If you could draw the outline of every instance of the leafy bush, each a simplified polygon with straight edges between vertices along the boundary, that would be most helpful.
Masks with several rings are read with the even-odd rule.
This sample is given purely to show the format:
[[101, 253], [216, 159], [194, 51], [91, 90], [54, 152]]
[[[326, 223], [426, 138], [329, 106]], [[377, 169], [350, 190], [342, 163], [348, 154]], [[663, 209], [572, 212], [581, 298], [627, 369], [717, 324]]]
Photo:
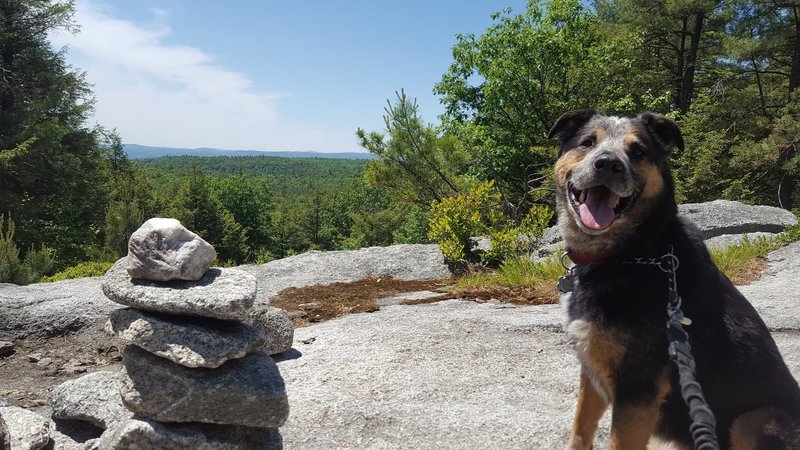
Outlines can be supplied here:
[[41, 282], [53, 282], [71, 279], [102, 276], [109, 269], [114, 265], [110, 262], [81, 262], [51, 276], [44, 277]]
[[497, 264], [537, 245], [546, 225], [552, 216], [552, 211], [546, 206], [534, 205], [520, 223], [516, 224], [504, 213], [501, 195], [494, 187], [494, 182], [490, 180], [479, 184], [466, 194], [461, 194], [432, 203], [429, 237], [433, 242], [437, 242], [446, 259], [451, 262], [462, 261], [470, 256], [471, 237], [484, 235], [489, 238], [492, 247], [481, 254], [479, 259], [485, 264]]
[[429, 214], [425, 211], [418, 207], [413, 206], [407, 214], [403, 223], [392, 233], [393, 237], [393, 242], [397, 244], [426, 244], [430, 242], [428, 238], [428, 230]]

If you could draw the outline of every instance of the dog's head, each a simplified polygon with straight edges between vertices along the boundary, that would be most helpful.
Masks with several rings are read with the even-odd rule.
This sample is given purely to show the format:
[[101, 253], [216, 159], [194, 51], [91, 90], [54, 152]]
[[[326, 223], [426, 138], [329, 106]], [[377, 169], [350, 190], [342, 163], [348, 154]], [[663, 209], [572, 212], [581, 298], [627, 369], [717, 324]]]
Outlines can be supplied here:
[[667, 163], [667, 157], [673, 148], [683, 149], [683, 140], [679, 129], [670, 119], [658, 114], [646, 112], [634, 118], [604, 116], [591, 110], [578, 110], [565, 113], [558, 119], [549, 132], [550, 137], [558, 136], [560, 145], [559, 157], [555, 167], [559, 230], [568, 246], [576, 252], [599, 253], [616, 251], [624, 247], [634, 233], [642, 234], [642, 228], [650, 225], [657, 219], [656, 214], [664, 215], [666, 220], [675, 214], [674, 190]]

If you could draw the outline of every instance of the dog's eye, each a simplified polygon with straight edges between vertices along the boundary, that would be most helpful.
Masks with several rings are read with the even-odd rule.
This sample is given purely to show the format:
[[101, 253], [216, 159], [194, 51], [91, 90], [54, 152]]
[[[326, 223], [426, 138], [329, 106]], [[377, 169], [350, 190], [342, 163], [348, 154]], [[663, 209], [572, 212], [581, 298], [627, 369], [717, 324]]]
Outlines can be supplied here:
[[644, 154], [644, 150], [641, 146], [641, 145], [635, 143], [631, 145], [630, 146], [628, 152], [631, 157], [638, 158], [642, 157]]
[[593, 146], [594, 145], [594, 141], [593, 138], [588, 138], [581, 141], [579, 145], [582, 147], [588, 148]]

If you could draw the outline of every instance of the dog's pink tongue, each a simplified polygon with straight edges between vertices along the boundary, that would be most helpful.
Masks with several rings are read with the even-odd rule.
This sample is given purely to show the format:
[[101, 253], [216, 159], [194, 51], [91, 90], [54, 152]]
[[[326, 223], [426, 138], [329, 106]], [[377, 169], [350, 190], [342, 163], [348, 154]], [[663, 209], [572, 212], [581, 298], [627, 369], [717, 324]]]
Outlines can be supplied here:
[[590, 188], [587, 193], [586, 200], [579, 207], [580, 219], [585, 226], [592, 229], [601, 230], [607, 228], [611, 223], [615, 216], [613, 209], [608, 205], [607, 198], [608, 192], [602, 188]]

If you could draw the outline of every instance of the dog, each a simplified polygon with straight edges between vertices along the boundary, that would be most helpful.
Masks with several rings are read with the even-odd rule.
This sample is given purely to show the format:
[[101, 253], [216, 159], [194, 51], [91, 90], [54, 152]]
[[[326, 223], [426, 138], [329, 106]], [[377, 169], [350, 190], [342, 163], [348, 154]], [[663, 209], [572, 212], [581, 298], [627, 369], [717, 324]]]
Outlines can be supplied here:
[[679, 217], [668, 159], [671, 150], [685, 148], [679, 126], [663, 115], [647, 112], [634, 117], [611, 117], [589, 110], [577, 110], [564, 113], [551, 128], [548, 136], [559, 140], [559, 155], [554, 167], [559, 228], [574, 266], [569, 270], [570, 291], [562, 295], [566, 331], [581, 364], [578, 402], [568, 449], [591, 449], [598, 424], [607, 407], [612, 407], [609, 449], [644, 449], [651, 442], [665, 442], [678, 449], [694, 448], [689, 410], [681, 394], [678, 371], [668, 352], [667, 309], [671, 287], [670, 274], [654, 261], [675, 257], [674, 275], [686, 332], [696, 366], [696, 379], [716, 420], [716, 433], [721, 449], [800, 449], [800, 388], [784, 362], [764, 322], [750, 304], [713, 263], [697, 228]]

